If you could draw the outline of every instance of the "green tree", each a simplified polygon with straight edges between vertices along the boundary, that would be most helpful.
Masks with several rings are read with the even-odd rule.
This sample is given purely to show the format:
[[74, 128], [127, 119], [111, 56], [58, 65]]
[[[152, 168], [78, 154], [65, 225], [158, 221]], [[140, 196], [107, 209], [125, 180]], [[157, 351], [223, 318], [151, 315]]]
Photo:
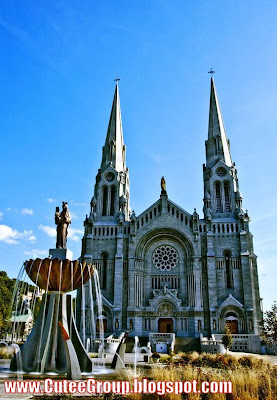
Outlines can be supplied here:
[[[7, 273], [4, 271], [0, 271], [0, 339], [5, 336], [11, 325], [10, 319], [11, 317], [12, 298], [14, 287], [17, 279], [12, 279], [8, 277]], [[21, 291], [19, 296], [22, 298], [23, 294], [27, 294], [28, 291], [34, 293], [36, 287], [32, 285], [28, 286], [25, 285]], [[37, 297], [34, 309], [34, 323], [38, 315], [39, 310], [41, 303], [41, 299]], [[19, 286], [23, 286], [19, 284]], [[21, 299], [20, 302], [21, 305]]]
[[226, 350], [227, 353], [228, 351], [228, 349], [232, 346], [233, 342], [233, 338], [231, 333], [230, 332], [228, 325], [226, 323], [224, 330], [224, 334], [222, 338], [222, 343]]
[[275, 300], [270, 310], [264, 313], [264, 317], [261, 321], [260, 325], [261, 329], [261, 334], [262, 340], [272, 348], [275, 352], [277, 355], [277, 304]]
[[10, 279], [5, 271], [0, 271], [0, 326], [0, 338], [4, 336], [4, 335], [8, 329], [10, 322], [9, 323], [10, 315], [10, 310], [13, 291], [16, 280], [14, 279]]

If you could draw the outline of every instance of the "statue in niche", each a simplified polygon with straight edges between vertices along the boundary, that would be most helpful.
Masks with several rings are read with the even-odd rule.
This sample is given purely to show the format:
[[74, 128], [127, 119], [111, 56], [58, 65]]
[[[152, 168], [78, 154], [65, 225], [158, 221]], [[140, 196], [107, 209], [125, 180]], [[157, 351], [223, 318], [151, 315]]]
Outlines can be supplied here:
[[249, 321], [249, 329], [251, 333], [253, 330], [253, 322], [251, 318]]
[[133, 319], [130, 319], [130, 330], [133, 330]]
[[198, 320], [198, 331], [201, 331], [202, 329], [202, 324], [201, 320]]
[[216, 331], [217, 330], [216, 321], [217, 320], [213, 319], [213, 331]]
[[212, 220], [212, 213], [211, 208], [207, 207], [209, 208], [206, 208], [205, 212], [204, 212], [206, 220], [209, 222]]
[[68, 227], [71, 222], [71, 216], [68, 207], [68, 203], [63, 201], [62, 206], [62, 210], [63, 211], [59, 212], [59, 207], [56, 207], [55, 218], [55, 223], [57, 226], [57, 235], [56, 248], [61, 248], [66, 249], [68, 231]]
[[165, 283], [163, 286], [163, 293], [165, 296], [168, 291], [168, 285]]
[[166, 194], [167, 193], [166, 190], [166, 182], [164, 176], [161, 178], [161, 192], [162, 194]]
[[119, 322], [117, 318], [115, 321], [115, 330], [118, 330], [119, 328]]
[[125, 215], [123, 211], [119, 211], [118, 216], [118, 224], [121, 225], [124, 223], [125, 219]]

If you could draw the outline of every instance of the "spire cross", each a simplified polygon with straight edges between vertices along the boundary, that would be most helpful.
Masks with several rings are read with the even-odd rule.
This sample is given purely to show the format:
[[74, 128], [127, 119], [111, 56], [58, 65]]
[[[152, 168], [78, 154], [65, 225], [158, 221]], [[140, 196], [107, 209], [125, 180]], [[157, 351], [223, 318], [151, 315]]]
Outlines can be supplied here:
[[215, 72], [211, 67], [210, 71], [208, 71], [209, 75], [210, 73], [212, 77]]
[[120, 78], [118, 76], [113, 80], [116, 81], [116, 85], [118, 85], [118, 83], [120, 80]]

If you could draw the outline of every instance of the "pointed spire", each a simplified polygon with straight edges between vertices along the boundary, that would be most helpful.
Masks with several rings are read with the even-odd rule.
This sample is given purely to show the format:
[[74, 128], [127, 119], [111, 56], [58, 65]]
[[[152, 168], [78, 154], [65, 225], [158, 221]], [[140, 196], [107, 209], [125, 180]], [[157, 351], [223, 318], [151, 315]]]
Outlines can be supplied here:
[[229, 146], [229, 142], [226, 135], [224, 127], [223, 120], [221, 112], [215, 86], [213, 76], [211, 82], [210, 103], [209, 118], [208, 141], [206, 142], [207, 148], [207, 166], [215, 163], [219, 159], [226, 163], [227, 166], [231, 166], [232, 164], [231, 156]]
[[105, 144], [103, 148], [103, 153], [101, 167], [101, 171], [105, 170], [107, 166], [112, 165], [118, 172], [125, 171], [125, 146], [123, 140], [123, 134], [120, 103], [118, 83], [118, 79], [117, 79], [111, 112], [109, 122], [106, 138]]

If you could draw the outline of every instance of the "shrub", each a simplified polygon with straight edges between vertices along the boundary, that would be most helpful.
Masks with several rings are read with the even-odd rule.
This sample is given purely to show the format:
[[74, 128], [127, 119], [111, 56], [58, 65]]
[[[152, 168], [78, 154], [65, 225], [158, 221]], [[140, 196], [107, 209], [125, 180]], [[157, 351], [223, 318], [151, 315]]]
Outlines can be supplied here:
[[14, 349], [12, 347], [4, 346], [5, 347], [0, 347], [0, 359], [11, 359], [13, 357], [14, 353]]

